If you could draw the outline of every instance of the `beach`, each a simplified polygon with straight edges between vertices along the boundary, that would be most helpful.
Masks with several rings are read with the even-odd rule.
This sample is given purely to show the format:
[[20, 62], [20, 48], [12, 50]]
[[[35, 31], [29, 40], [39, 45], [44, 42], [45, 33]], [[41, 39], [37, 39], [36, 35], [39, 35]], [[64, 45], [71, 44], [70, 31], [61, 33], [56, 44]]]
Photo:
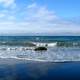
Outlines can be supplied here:
[[23, 60], [11, 59], [0, 59], [0, 80], [80, 80], [80, 75], [79, 77], [80, 73], [80, 62], [62, 62], [60, 63], [61, 62], [57, 63], [51, 62], [46, 62], [30, 61]]
[[80, 80], [80, 0], [0, 0], [0, 80]]

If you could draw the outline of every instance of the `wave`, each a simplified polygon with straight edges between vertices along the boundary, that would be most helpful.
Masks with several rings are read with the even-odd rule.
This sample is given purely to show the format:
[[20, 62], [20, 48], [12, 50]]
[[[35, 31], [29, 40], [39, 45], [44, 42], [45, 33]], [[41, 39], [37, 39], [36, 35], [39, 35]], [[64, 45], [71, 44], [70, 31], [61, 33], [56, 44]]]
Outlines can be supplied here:
[[[46, 51], [40, 51], [42, 52], [38, 51], [34, 51], [33, 49], [35, 47], [19, 47], [21, 46], [15, 47], [15, 46], [13, 47], [9, 46], [11, 47], [7, 46], [6, 46], [4, 47], [0, 47], [0, 58], [3, 58], [8, 59], [8, 58], [12, 59], [27, 60], [33, 61], [46, 62], [60, 62], [75, 61], [80, 61], [80, 48], [75, 48], [77, 47], [73, 48], [72, 47], [70, 48], [71, 47], [67, 48], [55, 47], [48, 47], [48, 50]], [[28, 48], [32, 48], [30, 51], [30, 49], [26, 50]]]
[[42, 54], [44, 53], [34, 53], [33, 51], [32, 55], [30, 51], [30, 53], [23, 53], [25, 52], [21, 53], [23, 52], [19, 53], [21, 52], [16, 53], [18, 52], [13, 53], [13, 50], [11, 53], [11, 51], [7, 53], [6, 50], [4, 53], [0, 53], [0, 59], [16, 59], [21, 60], [32, 61], [45, 62], [67, 62], [76, 61], [80, 61], [80, 54], [79, 53], [77, 54], [72, 53], [68, 54], [70, 53], [67, 54], [66, 52], [61, 54], [62, 53], [50, 53], [44, 54], [46, 53]]
[[0, 41], [0, 46], [4, 46], [2, 45], [7, 46], [24, 46], [29, 47], [42, 46], [53, 47], [57, 46], [58, 47], [80, 47], [80, 41], [75, 41], [77, 42], [73, 41], [62, 41], [48, 42], [34, 42], [20, 41]]
[[25, 58], [13, 57], [0, 57], [0, 59], [10, 59], [23, 60], [30, 61], [43, 62], [71, 62], [80, 61], [80, 60], [74, 60], [76, 59], [72, 60], [47, 60], [35, 59]]
[[57, 42], [49, 43], [45, 43], [37, 42], [33, 42], [33, 44], [35, 44], [37, 46], [43, 46], [52, 47], [57, 46]]
[[2, 59], [13, 59], [22, 60], [31, 61], [44, 62], [55, 62], [53, 61], [46, 60], [36, 59], [24, 58], [12, 57], [0, 57]]
[[0, 41], [0, 45], [3, 46], [1, 45], [10, 46], [30, 46], [28, 47], [36, 46], [33, 42], [21, 41]]

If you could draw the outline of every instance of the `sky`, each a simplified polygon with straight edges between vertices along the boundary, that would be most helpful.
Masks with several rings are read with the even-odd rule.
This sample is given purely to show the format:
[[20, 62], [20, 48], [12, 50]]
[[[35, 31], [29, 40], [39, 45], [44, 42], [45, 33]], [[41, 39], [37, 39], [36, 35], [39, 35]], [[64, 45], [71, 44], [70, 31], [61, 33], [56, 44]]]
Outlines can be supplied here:
[[80, 35], [80, 0], [0, 0], [0, 35], [27, 35], [31, 34], [32, 35]]

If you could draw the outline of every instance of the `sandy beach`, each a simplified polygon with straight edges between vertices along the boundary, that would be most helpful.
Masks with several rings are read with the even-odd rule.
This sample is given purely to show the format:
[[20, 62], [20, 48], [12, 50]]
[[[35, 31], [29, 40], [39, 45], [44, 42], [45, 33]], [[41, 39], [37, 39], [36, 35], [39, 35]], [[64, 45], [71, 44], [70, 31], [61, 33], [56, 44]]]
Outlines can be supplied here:
[[72, 62], [58, 63], [46, 62], [28, 61], [24, 60], [10, 59], [0, 59], [0, 80], [50, 80], [48, 79], [53, 80], [60, 80], [58, 79], [63, 80], [80, 80], [80, 75], [79, 77], [80, 71], [80, 62]]

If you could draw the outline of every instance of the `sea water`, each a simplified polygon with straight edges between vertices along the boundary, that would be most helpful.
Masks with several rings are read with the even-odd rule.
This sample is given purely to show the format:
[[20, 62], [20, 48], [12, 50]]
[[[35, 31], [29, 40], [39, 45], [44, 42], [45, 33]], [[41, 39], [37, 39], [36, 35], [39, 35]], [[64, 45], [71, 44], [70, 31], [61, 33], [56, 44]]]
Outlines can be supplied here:
[[[51, 46], [47, 47], [47, 51], [36, 51], [34, 50], [34, 46], [29, 46], [29, 44], [27, 45], [28, 42], [29, 43], [31, 42], [32, 43], [36, 42], [34, 43], [54, 43], [60, 41], [64, 41], [68, 42], [66, 41], [75, 42], [79, 42], [80, 40], [80, 36], [0, 36], [0, 58], [11, 58], [20, 59], [24, 60], [22, 59], [36, 61], [56, 62], [72, 61], [80, 61], [80, 47], [73, 47], [75, 46], [71, 47], [65, 47]], [[33, 49], [27, 50], [24, 49], [27, 47], [33, 47]], [[26, 45], [22, 45], [24, 44], [26, 43], [26, 44]]]

